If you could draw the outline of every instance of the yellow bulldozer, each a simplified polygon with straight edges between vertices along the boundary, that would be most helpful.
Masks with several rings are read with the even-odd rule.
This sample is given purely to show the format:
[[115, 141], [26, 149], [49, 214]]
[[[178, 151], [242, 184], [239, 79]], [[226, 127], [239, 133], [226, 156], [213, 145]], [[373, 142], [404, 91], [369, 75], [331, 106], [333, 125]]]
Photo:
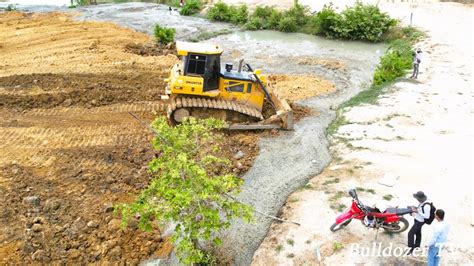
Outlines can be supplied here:
[[167, 83], [166, 92], [170, 99], [167, 112], [167, 118], [171, 124], [178, 124], [188, 117], [203, 118], [212, 117], [225, 120], [229, 123], [229, 129], [240, 130], [267, 129], [279, 128], [291, 130], [293, 126], [292, 110], [287, 102], [279, 97], [267, 84], [265, 75], [262, 75], [259, 69], [253, 70], [249, 64], [242, 65], [244, 60], [240, 60], [238, 69], [234, 70], [232, 64], [225, 64], [225, 69], [221, 69], [220, 57], [223, 51], [218, 45], [203, 43], [177, 42], [176, 47], [180, 62], [172, 67], [169, 78], [165, 79]]

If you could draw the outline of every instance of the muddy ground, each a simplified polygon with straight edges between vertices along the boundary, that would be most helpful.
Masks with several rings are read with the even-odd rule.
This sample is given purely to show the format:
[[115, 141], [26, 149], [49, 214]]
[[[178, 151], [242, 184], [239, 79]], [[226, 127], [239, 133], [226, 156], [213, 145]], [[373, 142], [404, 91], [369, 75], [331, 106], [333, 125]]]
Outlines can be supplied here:
[[[159, 101], [168, 69], [176, 60], [173, 49], [154, 47], [149, 36], [119, 27], [111, 23], [77, 22], [69, 15], [59, 13], [31, 14], [11, 12], [0, 14], [0, 137], [1, 141], [0, 172], [0, 223], [0, 257], [3, 263], [23, 264], [40, 263], [99, 263], [124, 262], [135, 264], [147, 258], [166, 256], [172, 249], [168, 239], [162, 239], [158, 231], [147, 233], [137, 230], [135, 223], [125, 230], [120, 230], [118, 217], [113, 214], [113, 204], [130, 201], [148, 183], [147, 163], [155, 154], [149, 145], [152, 135], [127, 113], [133, 112], [149, 122], [165, 110], [166, 102]], [[279, 133], [274, 132], [239, 132], [225, 133], [222, 156], [229, 158], [234, 162], [233, 172], [242, 176], [251, 166], [259, 151], [258, 140], [261, 136], [271, 137]], [[311, 110], [306, 107], [293, 104], [297, 120], [311, 114]], [[241, 160], [232, 157], [240, 150], [246, 155]], [[287, 85], [275, 86], [281, 90], [292, 90]]]

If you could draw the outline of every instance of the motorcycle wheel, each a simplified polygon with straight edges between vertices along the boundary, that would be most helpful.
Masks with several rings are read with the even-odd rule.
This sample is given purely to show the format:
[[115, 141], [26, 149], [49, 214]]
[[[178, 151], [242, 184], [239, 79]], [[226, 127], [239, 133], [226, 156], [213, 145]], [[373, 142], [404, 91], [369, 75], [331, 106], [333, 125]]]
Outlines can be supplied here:
[[408, 229], [409, 224], [407, 220], [405, 218], [401, 217], [400, 216], [400, 220], [396, 222], [390, 223], [383, 226], [384, 230], [389, 233], [399, 233], [403, 232]]
[[348, 225], [351, 221], [353, 219], [349, 219], [339, 224], [335, 223], [330, 227], [330, 231], [335, 232], [342, 229]]

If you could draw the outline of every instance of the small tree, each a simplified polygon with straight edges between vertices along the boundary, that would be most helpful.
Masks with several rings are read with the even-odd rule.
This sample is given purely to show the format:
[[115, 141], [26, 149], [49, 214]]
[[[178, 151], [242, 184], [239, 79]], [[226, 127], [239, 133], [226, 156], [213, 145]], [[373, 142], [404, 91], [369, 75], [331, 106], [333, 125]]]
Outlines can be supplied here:
[[199, 246], [199, 240], [211, 241], [218, 246], [221, 240], [214, 234], [230, 226], [230, 221], [235, 218], [242, 218], [249, 222], [252, 218], [252, 207], [234, 201], [232, 196], [239, 192], [242, 180], [229, 173], [228, 160], [215, 156], [219, 149], [216, 135], [210, 131], [221, 128], [226, 124], [220, 120], [210, 119], [202, 120], [190, 119], [175, 127], [170, 127], [164, 118], [158, 118], [153, 122], [152, 127], [157, 135], [151, 143], [159, 156], [150, 162], [150, 171], [153, 175], [153, 179], [132, 204], [122, 204], [116, 207], [122, 215], [122, 219], [124, 226], [133, 217], [139, 217], [139, 227], [146, 230], [152, 230], [152, 220], [160, 222], [161, 227], [165, 224], [176, 224], [172, 240], [175, 245], [177, 255], [181, 262], [185, 264], [205, 262], [206, 256]]
[[162, 44], [167, 44], [169, 43], [174, 42], [174, 37], [176, 30], [173, 28], [168, 28], [162, 27], [158, 24], [156, 24], [154, 30], [154, 35], [157, 41]]

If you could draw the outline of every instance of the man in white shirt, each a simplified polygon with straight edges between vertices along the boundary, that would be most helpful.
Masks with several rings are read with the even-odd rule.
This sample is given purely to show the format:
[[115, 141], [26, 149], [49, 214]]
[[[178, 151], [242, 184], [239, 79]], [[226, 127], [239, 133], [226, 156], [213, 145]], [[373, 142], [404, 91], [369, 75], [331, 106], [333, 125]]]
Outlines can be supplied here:
[[418, 48], [414, 54], [413, 59], [413, 72], [411, 78], [417, 79], [418, 74], [419, 70], [419, 65], [421, 62], [422, 56], [422, 52], [420, 48]]
[[440, 255], [439, 257], [440, 250], [444, 244], [447, 240], [447, 236], [449, 232], [450, 226], [447, 222], [444, 221], [445, 212], [441, 209], [437, 209], [435, 213], [435, 217], [438, 222], [434, 229], [434, 232], [432, 238], [428, 244], [428, 266], [438, 266], [440, 261]]
[[427, 199], [427, 196], [421, 190], [416, 193], [412, 196], [417, 199], [419, 203], [418, 207], [412, 207], [413, 211], [412, 216], [414, 216], [414, 223], [408, 233], [408, 246], [410, 249], [408, 255], [412, 254], [413, 250], [420, 247], [422, 236], [422, 227], [425, 223], [425, 219], [428, 219], [430, 216], [431, 207]]

